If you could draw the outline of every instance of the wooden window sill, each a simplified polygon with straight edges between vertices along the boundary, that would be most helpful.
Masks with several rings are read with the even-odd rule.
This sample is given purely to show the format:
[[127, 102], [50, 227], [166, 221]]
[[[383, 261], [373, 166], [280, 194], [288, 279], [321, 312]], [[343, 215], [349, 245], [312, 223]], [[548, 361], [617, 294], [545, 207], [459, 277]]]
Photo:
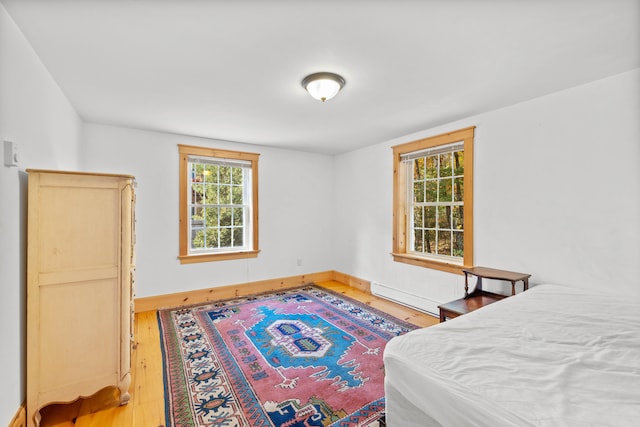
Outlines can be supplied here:
[[259, 250], [252, 250], [250, 251], [233, 252], [213, 253], [203, 254], [183, 255], [177, 256], [181, 264], [187, 264], [205, 262], [210, 262], [228, 260], [238, 259], [255, 258], [258, 256]]
[[392, 253], [394, 261], [413, 265], [447, 272], [462, 275], [465, 267], [464, 265], [450, 263], [428, 259], [404, 253]]

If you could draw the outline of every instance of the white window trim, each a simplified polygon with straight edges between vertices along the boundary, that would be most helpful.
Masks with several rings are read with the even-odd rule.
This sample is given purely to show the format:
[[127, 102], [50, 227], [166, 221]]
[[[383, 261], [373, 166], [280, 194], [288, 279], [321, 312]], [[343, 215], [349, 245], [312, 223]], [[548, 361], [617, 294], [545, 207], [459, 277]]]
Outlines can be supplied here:
[[[222, 253], [252, 250], [252, 229], [251, 224], [252, 196], [251, 187], [252, 178], [250, 161], [198, 156], [188, 156], [188, 165], [195, 164], [199, 164], [234, 167], [243, 169], [243, 200], [241, 204], [195, 204], [191, 202], [187, 202], [187, 213], [189, 224], [188, 230], [193, 232], [193, 221], [191, 213], [193, 207], [212, 208], [243, 208], [243, 245], [239, 246], [210, 248], [193, 248], [191, 244], [188, 245], [188, 255], [197, 255], [213, 253]], [[187, 168], [187, 176], [188, 190], [192, 190], [193, 182], [191, 179], [191, 168]], [[220, 217], [218, 217], [218, 225], [220, 221]], [[231, 188], [234, 185], [228, 184]], [[207, 227], [202, 227], [204, 231]], [[206, 185], [205, 181], [202, 185]]]
[[[407, 153], [401, 155], [401, 159], [404, 163], [406, 174], [407, 189], [406, 194], [406, 203], [408, 207], [407, 211], [412, 212], [413, 207], [425, 207], [432, 206], [436, 208], [436, 215], [434, 231], [439, 234], [441, 230], [437, 225], [439, 223], [438, 214], [438, 207], [449, 206], [464, 206], [464, 201], [437, 202], [413, 202], [413, 191], [410, 190], [415, 182], [413, 166], [416, 159], [423, 158], [460, 151], [464, 151], [464, 141], [458, 141], [453, 143], [438, 146]], [[413, 222], [414, 218], [413, 214], [408, 214], [406, 224], [406, 232], [409, 239], [406, 250], [408, 254], [448, 263], [463, 265], [464, 257], [434, 253], [423, 252], [414, 250], [415, 244], [415, 236], [413, 232], [415, 227]], [[463, 179], [464, 175], [456, 175], [452, 173], [451, 178], [452, 182], [456, 177]], [[440, 181], [442, 178], [434, 178], [433, 181]], [[438, 165], [438, 170], [440, 169], [440, 165]]]

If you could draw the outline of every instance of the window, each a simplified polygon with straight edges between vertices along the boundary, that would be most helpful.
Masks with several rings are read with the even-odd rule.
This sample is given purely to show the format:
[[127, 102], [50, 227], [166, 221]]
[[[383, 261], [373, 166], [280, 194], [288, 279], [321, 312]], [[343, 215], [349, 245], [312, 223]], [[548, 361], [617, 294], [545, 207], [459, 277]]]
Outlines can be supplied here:
[[191, 263], [241, 258], [256, 257], [258, 252], [258, 211], [257, 176], [258, 154], [191, 146], [179, 145], [180, 161], [180, 251], [179, 258], [182, 263]]
[[394, 155], [394, 203], [393, 256], [395, 261], [452, 272], [460, 273], [463, 266], [473, 266], [473, 147], [474, 127], [424, 139], [393, 147]]

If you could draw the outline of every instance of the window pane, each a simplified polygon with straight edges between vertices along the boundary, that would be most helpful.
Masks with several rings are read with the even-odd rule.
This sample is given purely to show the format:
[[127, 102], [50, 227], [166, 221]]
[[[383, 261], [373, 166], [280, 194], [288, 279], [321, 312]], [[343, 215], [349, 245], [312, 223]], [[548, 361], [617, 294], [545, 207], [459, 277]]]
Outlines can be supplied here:
[[204, 230], [202, 229], [192, 229], [191, 234], [191, 247], [195, 249], [196, 248], [204, 248], [205, 243], [204, 242]]
[[206, 211], [206, 226], [209, 227], [218, 227], [219, 208], [213, 207], [215, 208], [207, 208]]
[[218, 229], [216, 228], [210, 228], [206, 230], [206, 247], [209, 248], [217, 248], [218, 246]]
[[227, 204], [225, 205], [231, 204], [230, 190], [230, 186], [226, 185], [221, 185], [219, 188], [219, 204]]
[[191, 191], [191, 203], [194, 204], [199, 204], [203, 203], [203, 199], [204, 189], [203, 184], [192, 184]]
[[413, 219], [414, 223], [414, 227], [422, 228], [423, 226], [423, 207], [419, 206], [415, 206], [417, 207], [414, 207], [414, 214]]
[[462, 178], [455, 178], [454, 181], [454, 201], [463, 201], [464, 193], [463, 188], [464, 190], [464, 179]]
[[220, 183], [226, 184], [230, 184], [231, 182], [231, 170], [232, 168], [228, 166], [221, 166], [219, 167], [220, 177]]
[[192, 182], [204, 182], [204, 165], [202, 164], [193, 164], [192, 167], [191, 172]]
[[231, 170], [232, 177], [231, 182], [234, 184], [238, 185], [242, 184], [243, 173], [243, 169], [238, 167], [232, 167]]
[[200, 207], [192, 207], [191, 210], [191, 225], [192, 227], [196, 227], [203, 226], [204, 212], [204, 208]]
[[243, 246], [243, 229], [241, 228], [233, 228], [233, 246], [238, 247]]
[[424, 244], [424, 252], [431, 253], [435, 253], [436, 234], [436, 230], [426, 230], [424, 234], [425, 243]]
[[438, 230], [438, 254], [445, 255], [451, 255], [451, 231], [444, 231]]
[[446, 153], [444, 154], [440, 154], [439, 159], [440, 162], [439, 167], [439, 177], [447, 177], [452, 175], [452, 153]]
[[233, 225], [235, 226], [239, 226], [243, 225], [244, 221], [244, 209], [242, 208], [233, 208]]
[[440, 206], [437, 208], [438, 220], [438, 229], [451, 229], [451, 206]]
[[453, 234], [453, 256], [462, 257], [464, 256], [463, 243], [463, 232], [459, 231], [454, 231]]
[[232, 222], [232, 218], [231, 217], [232, 213], [232, 209], [230, 208], [222, 207], [224, 208], [220, 208], [220, 226], [222, 227], [231, 226]]
[[425, 169], [424, 158], [419, 158], [414, 160], [413, 171], [414, 169], [414, 180], [423, 180], [425, 176]]
[[218, 167], [214, 165], [206, 165], [204, 169], [204, 174], [205, 182], [208, 183], [213, 183], [217, 182], [218, 176], [217, 177]]
[[422, 181], [418, 182], [414, 182], [413, 198], [414, 202], [419, 203], [425, 202], [424, 201], [424, 183], [425, 182]]
[[425, 222], [424, 224], [425, 228], [435, 228], [436, 226], [436, 207], [434, 206], [428, 206], [426, 207], [425, 208]]
[[220, 231], [219, 236], [220, 242], [219, 246], [227, 248], [227, 247], [231, 247], [231, 229], [229, 228], [221, 228]]
[[232, 193], [232, 204], [241, 205], [243, 201], [242, 191], [244, 187], [235, 185], [231, 187]]
[[464, 228], [464, 207], [462, 206], [454, 206], [452, 207], [453, 229], [458, 230], [463, 230]]
[[426, 157], [425, 167], [426, 165], [426, 177], [429, 178], [436, 178], [437, 176], [437, 158], [436, 156]]
[[216, 184], [206, 184], [205, 187], [205, 198], [202, 203], [211, 204], [217, 204], [218, 202], [218, 185]]
[[443, 179], [439, 181], [439, 202], [448, 202], [452, 201], [452, 179]]
[[460, 176], [464, 175], [464, 152], [462, 151], [458, 151], [454, 152], [454, 173], [456, 176]]
[[421, 229], [414, 229], [414, 246], [413, 251], [423, 252], [423, 230]]
[[436, 202], [437, 200], [437, 180], [430, 180], [432, 181], [427, 181], [425, 184], [425, 190], [426, 194], [425, 198], [425, 202]]

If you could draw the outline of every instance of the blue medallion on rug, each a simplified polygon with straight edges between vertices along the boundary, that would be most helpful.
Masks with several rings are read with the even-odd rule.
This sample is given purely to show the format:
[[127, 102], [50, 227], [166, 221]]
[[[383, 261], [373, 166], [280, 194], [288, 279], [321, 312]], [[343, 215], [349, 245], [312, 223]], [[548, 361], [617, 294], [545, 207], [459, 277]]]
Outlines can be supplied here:
[[247, 335], [271, 366], [275, 368], [323, 368], [313, 376], [318, 379], [333, 379], [344, 387], [351, 388], [360, 386], [363, 381], [362, 375], [354, 372], [353, 360], [342, 360], [351, 346], [357, 341], [354, 337], [339, 328], [316, 315], [310, 314], [282, 314], [266, 307], [259, 307], [259, 314], [265, 317], [247, 331]]

